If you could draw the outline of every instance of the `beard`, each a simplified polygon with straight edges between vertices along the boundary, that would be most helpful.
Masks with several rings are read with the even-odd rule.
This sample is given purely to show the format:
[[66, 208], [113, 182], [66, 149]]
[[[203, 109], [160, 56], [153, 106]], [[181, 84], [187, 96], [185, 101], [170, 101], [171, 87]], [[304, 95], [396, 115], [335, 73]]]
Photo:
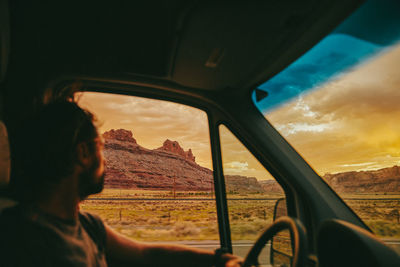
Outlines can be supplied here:
[[79, 179], [79, 195], [81, 199], [82, 200], [89, 196], [90, 195], [94, 194], [99, 193], [103, 190], [104, 184], [105, 173], [100, 174], [100, 176], [96, 175], [97, 171], [100, 166], [100, 162], [99, 160], [95, 160], [95, 162], [86, 170], [81, 173]]

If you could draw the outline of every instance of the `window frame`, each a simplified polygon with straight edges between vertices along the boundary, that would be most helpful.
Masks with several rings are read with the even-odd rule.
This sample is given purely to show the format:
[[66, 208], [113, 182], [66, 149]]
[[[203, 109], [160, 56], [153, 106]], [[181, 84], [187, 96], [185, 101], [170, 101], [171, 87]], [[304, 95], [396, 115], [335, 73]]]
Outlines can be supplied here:
[[[309, 166], [304, 160], [288, 143], [262, 115], [253, 103], [250, 88], [245, 99], [230, 89], [218, 91], [209, 91], [184, 87], [171, 82], [129, 75], [124, 77], [106, 78], [102, 77], [78, 76], [62, 77], [51, 82], [48, 87], [53, 96], [61, 96], [71, 95], [71, 86], [78, 82], [80, 91], [91, 91], [135, 96], [170, 101], [186, 105], [202, 110], [206, 113], [209, 121], [210, 141], [213, 161], [216, 201], [220, 240], [221, 247], [232, 252], [232, 247], [226, 195], [223, 176], [221, 152], [218, 127], [223, 123], [285, 190], [289, 215], [300, 219], [308, 230], [311, 249], [315, 248], [316, 232], [318, 227], [322, 221], [332, 218], [341, 218], [368, 230], [367, 226], [363, 223]], [[247, 114], [251, 114], [251, 117], [243, 117]]]
[[[140, 97], [165, 101], [168, 101], [193, 107], [206, 113], [209, 127], [209, 131], [212, 163], [214, 183], [215, 201], [218, 221], [219, 237], [220, 247], [232, 254], [232, 245], [230, 229], [229, 218], [225, 186], [225, 182], [222, 169], [222, 160], [220, 147], [219, 132], [212, 120], [213, 114], [207, 106], [201, 105], [198, 102], [184, 101], [188, 99], [179, 99], [172, 97], [162, 96], [142, 91], [145, 88], [134, 86], [129, 86], [129, 91], [124, 90], [125, 87], [113, 83], [105, 86], [103, 81], [99, 83], [93, 80], [84, 82], [84, 86], [82, 92], [95, 92], [115, 94]], [[61, 89], [64, 90], [69, 87], [65, 83]], [[140, 89], [137, 91], [131, 89]]]

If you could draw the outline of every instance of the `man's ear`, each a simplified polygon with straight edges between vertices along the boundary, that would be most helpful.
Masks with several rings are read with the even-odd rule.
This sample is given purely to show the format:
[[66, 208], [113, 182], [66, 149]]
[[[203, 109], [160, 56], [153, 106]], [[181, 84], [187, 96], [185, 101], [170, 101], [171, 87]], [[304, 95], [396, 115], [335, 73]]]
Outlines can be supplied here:
[[78, 164], [83, 167], [88, 167], [86, 166], [90, 165], [92, 154], [91, 156], [90, 150], [87, 143], [83, 142], [77, 145], [76, 153], [77, 161]]

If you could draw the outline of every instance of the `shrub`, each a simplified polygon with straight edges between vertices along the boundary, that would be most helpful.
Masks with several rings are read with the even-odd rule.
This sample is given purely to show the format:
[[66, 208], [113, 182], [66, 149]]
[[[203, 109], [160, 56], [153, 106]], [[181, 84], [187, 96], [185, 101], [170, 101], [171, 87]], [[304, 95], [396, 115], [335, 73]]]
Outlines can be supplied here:
[[174, 232], [177, 237], [181, 237], [198, 235], [200, 233], [200, 229], [195, 225], [191, 222], [178, 222], [174, 225], [173, 230]]

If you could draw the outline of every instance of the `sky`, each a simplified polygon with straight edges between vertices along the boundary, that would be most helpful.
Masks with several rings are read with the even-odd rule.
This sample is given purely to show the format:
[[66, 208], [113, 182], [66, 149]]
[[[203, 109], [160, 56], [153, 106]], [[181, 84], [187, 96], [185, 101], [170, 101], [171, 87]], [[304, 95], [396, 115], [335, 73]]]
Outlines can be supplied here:
[[[103, 133], [111, 129], [124, 129], [132, 131], [134, 137], [139, 145], [149, 149], [154, 149], [162, 146], [163, 142], [167, 139], [178, 141], [181, 147], [186, 151], [190, 148], [196, 158], [196, 162], [200, 165], [207, 168], [212, 169], [211, 153], [209, 137], [207, 116], [204, 111], [184, 105], [166, 101], [156, 100], [132, 96], [109, 94], [93, 92], [83, 92], [77, 96], [79, 104], [96, 115], [100, 132]], [[223, 167], [226, 174], [237, 175], [242, 175], [250, 177], [255, 177], [259, 179], [271, 179], [270, 175], [263, 167], [232, 134], [227, 128], [221, 125], [221, 138], [223, 158]]]
[[282, 71], [263, 84], [258, 88], [268, 92], [268, 96], [257, 103], [253, 95], [255, 104], [272, 124], [319, 174], [353, 171], [374, 170], [400, 164], [400, 18], [398, 14], [400, 2], [395, 0], [385, 1], [373, 0], [364, 4], [333, 31], [310, 50]]
[[[400, 164], [400, 44], [353, 68], [324, 83], [299, 94], [286, 103], [274, 108], [267, 108], [264, 115], [319, 174], [334, 173], [346, 171], [373, 170]], [[134, 137], [141, 146], [151, 149], [159, 148], [166, 139], [178, 141], [185, 151], [191, 148], [199, 165], [212, 169], [207, 117], [205, 112], [191, 107], [170, 102], [123, 95], [86, 92], [79, 97], [79, 104], [95, 113], [98, 119], [101, 132], [120, 128], [131, 130]], [[270, 175], [235, 137], [222, 125], [220, 129], [224, 170], [226, 174], [254, 177], [260, 180], [271, 179]]]
[[275, 127], [310, 164], [320, 174], [348, 171], [373, 170], [400, 164], [400, 44], [397, 44], [363, 63], [351, 68], [322, 84], [318, 84], [310, 90], [306, 90], [279, 107], [272, 108], [264, 106], [264, 115]]
[[282, 71], [260, 86], [259, 89], [268, 91], [269, 95], [268, 100], [258, 103], [258, 107], [265, 112], [268, 109], [275, 108], [286, 102], [288, 99], [293, 98], [303, 92], [327, 82], [330, 79], [340, 74], [343, 70], [355, 65], [371, 56], [378, 51], [382, 47], [344, 34], [330, 34], [305, 54]]
[[[371, 1], [366, 4], [314, 47], [284, 70], [264, 83], [258, 88], [268, 92], [268, 97], [257, 103], [253, 94], [254, 103], [272, 124], [319, 174], [334, 173], [350, 171], [373, 170], [400, 164], [400, 43], [397, 39], [400, 35], [400, 18], [387, 2], [378, 9], [380, 1]], [[129, 96], [89, 92], [84, 92], [80, 98], [80, 104], [97, 115], [101, 132], [120, 128], [131, 130], [134, 137], [141, 146], [151, 149], [159, 148], [166, 139], [177, 141], [185, 151], [191, 149], [199, 165], [212, 169], [211, 154], [206, 112], [187, 106], [169, 102]], [[224, 172], [228, 174], [255, 177], [260, 180], [271, 179], [270, 175], [235, 137], [222, 125], [220, 129]], [[399, 5], [395, 0], [390, 4]], [[376, 18], [371, 20], [371, 14]]]

